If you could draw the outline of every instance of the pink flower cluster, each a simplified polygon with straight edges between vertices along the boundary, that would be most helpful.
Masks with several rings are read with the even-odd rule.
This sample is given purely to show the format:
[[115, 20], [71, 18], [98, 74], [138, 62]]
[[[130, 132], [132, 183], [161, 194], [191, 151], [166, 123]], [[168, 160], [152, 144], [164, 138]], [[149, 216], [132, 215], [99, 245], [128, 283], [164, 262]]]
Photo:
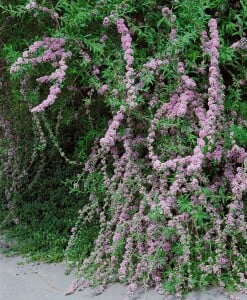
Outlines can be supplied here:
[[237, 172], [231, 182], [231, 186], [233, 195], [238, 199], [241, 200], [243, 195], [243, 193], [247, 191], [247, 175], [244, 169], [240, 167], [238, 167], [237, 170]]
[[238, 41], [232, 44], [231, 47], [231, 48], [236, 49], [247, 50], [247, 39], [244, 37], [242, 38]]
[[175, 22], [176, 18], [176, 17], [172, 12], [172, 10], [167, 7], [164, 7], [162, 10], [162, 14], [164, 17], [168, 19], [168, 21], [172, 23]]
[[[125, 84], [127, 91], [126, 104], [131, 108], [137, 107], [136, 106], [135, 100], [137, 96], [137, 89], [134, 85], [134, 77], [135, 73], [132, 64], [134, 59], [133, 56], [133, 51], [131, 45], [132, 39], [130, 35], [129, 30], [126, 26], [123, 19], [117, 19], [117, 27], [118, 31], [121, 35], [122, 47], [125, 53], [124, 58], [126, 62], [126, 69]], [[117, 137], [117, 130], [122, 122], [123, 121], [126, 108], [125, 106], [121, 106], [120, 110], [116, 114], [113, 118], [107, 131], [104, 138], [100, 139], [100, 144], [105, 151], [110, 151], [112, 147], [114, 147]], [[108, 88], [108, 85], [104, 84], [97, 92], [100, 94], [104, 94]]]
[[[23, 57], [18, 58], [16, 62], [11, 66], [10, 70], [11, 74], [20, 70], [22, 65], [26, 64], [30, 64], [36, 66], [37, 64], [51, 62], [53, 67], [56, 67], [56, 70], [48, 76], [41, 76], [35, 80], [39, 83], [47, 83], [51, 82], [50, 92], [47, 98], [42, 103], [31, 109], [31, 112], [39, 112], [43, 111], [48, 106], [54, 103], [59, 93], [61, 93], [61, 89], [60, 87], [63, 82], [65, 78], [66, 73], [65, 73], [68, 67], [66, 63], [66, 59], [71, 58], [72, 54], [71, 52], [64, 49], [65, 39], [61, 38], [52, 38], [46, 37], [41, 41], [36, 41], [30, 46], [28, 51], [23, 51]], [[43, 55], [38, 56], [34, 57], [33, 55], [39, 48], [44, 49]]]
[[107, 17], [106, 16], [103, 20], [103, 26], [105, 26], [105, 27], [109, 26], [110, 22], [110, 19]]
[[96, 76], [100, 74], [100, 71], [98, 67], [94, 65], [93, 66], [92, 74]]
[[[236, 199], [241, 200], [243, 195], [243, 193], [247, 191], [247, 175], [246, 168], [245, 164], [247, 163], [247, 153], [245, 149], [240, 147], [235, 144], [232, 148], [228, 151], [226, 156], [228, 160], [226, 165], [224, 174], [228, 180], [230, 184], [232, 191], [233, 194]], [[243, 165], [240, 168], [239, 165]], [[235, 166], [238, 165], [237, 169]]]
[[100, 39], [101, 44], [102, 43], [106, 43], [105, 42], [108, 38], [108, 36], [106, 35], [102, 35]]
[[202, 124], [203, 128], [200, 133], [200, 138], [207, 138], [212, 145], [213, 141], [213, 136], [216, 132], [217, 125], [219, 125], [220, 118], [219, 118], [224, 108], [223, 105], [223, 88], [224, 88], [220, 82], [220, 75], [218, 58], [219, 56], [218, 50], [219, 46], [219, 38], [217, 28], [217, 23], [215, 19], [211, 19], [209, 22], [209, 25], [211, 37], [210, 41], [207, 37], [205, 41], [205, 33], [202, 39], [203, 45], [205, 52], [210, 55], [209, 80], [210, 86], [208, 90], [208, 106], [209, 108], [206, 114], [205, 119]]
[[108, 90], [108, 86], [109, 85], [105, 84], [101, 86], [97, 91], [98, 94], [102, 95]]
[[111, 122], [107, 131], [105, 135], [105, 137], [100, 139], [100, 143], [103, 149], [104, 149], [107, 151], [109, 151], [115, 144], [117, 137], [117, 130], [119, 127], [121, 123], [124, 118], [124, 115], [122, 111], [118, 111]]
[[[59, 17], [58, 13], [54, 12], [53, 10], [46, 7], [40, 6], [42, 5], [37, 4], [37, 2], [30, 0], [28, 4], [27, 4], [25, 8], [28, 10], [43, 11], [41, 12], [48, 13], [51, 17], [53, 19], [58, 19]], [[35, 16], [37, 16], [37, 12], [36, 11]]]
[[153, 58], [143, 66], [147, 68], [154, 71], [160, 66], [164, 64], [164, 60], [163, 62], [162, 60], [157, 58], [158, 59]]
[[89, 54], [83, 49], [82, 48], [79, 52], [80, 55], [83, 56], [84, 61], [88, 63], [91, 61], [91, 58]]
[[135, 101], [137, 97], [136, 93], [136, 89], [134, 85], [135, 79], [134, 81], [134, 77], [135, 73], [133, 68], [132, 65], [134, 61], [132, 45], [132, 39], [128, 29], [125, 24], [123, 19], [118, 19], [117, 22], [117, 27], [118, 31], [121, 35], [121, 37], [122, 47], [125, 53], [124, 58], [126, 62], [126, 72], [125, 83], [127, 91], [127, 96], [126, 101], [130, 108], [134, 108], [137, 105]]

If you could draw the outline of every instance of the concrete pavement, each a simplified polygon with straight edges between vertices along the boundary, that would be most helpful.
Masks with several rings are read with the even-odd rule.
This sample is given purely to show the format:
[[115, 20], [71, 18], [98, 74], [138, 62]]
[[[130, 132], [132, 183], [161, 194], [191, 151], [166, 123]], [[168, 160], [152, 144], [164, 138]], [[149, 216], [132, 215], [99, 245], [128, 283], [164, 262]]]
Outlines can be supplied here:
[[[117, 283], [112, 285], [102, 294], [94, 297], [91, 289], [87, 289], [76, 293], [72, 295], [64, 296], [65, 292], [68, 288], [73, 280], [73, 274], [64, 275], [64, 264], [62, 263], [57, 264], [33, 263], [28, 263], [25, 259], [18, 256], [12, 257], [7, 257], [3, 254], [0, 254], [0, 300], [80, 300], [122, 300], [125, 298], [127, 287]], [[204, 292], [193, 292], [185, 299], [190, 300], [224, 300], [228, 299], [215, 288], [211, 288]], [[175, 300], [175, 297], [166, 297], [159, 295], [152, 289], [148, 290], [145, 296], [143, 289], [139, 289], [132, 299], [135, 300]], [[240, 295], [240, 300], [247, 300], [247, 295]]]

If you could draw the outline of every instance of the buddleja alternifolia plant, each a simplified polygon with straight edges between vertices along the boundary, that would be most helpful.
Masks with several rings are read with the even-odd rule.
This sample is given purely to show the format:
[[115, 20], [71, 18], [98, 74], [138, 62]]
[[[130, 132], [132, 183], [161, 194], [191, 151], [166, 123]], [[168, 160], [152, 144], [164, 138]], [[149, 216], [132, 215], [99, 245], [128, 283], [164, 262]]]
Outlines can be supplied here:
[[[243, 194], [247, 187], [246, 171], [243, 167], [247, 157], [245, 149], [237, 145], [232, 133], [227, 138], [231, 143], [230, 149], [226, 149], [224, 131], [231, 126], [224, 115], [224, 87], [219, 65], [219, 52], [220, 44], [216, 18], [211, 18], [208, 23], [209, 32], [203, 31], [201, 37], [203, 55], [207, 61], [205, 68], [197, 71], [207, 75], [208, 81], [207, 88], [201, 92], [195, 80], [187, 74], [184, 62], [178, 61], [177, 68], [178, 87], [171, 93], [168, 101], [161, 103], [163, 83], [159, 79], [161, 67], [170, 63], [171, 58], [153, 59], [144, 65], [140, 75], [148, 69], [156, 75], [155, 87], [161, 95], [146, 95], [153, 116], [147, 127], [147, 120], [138, 119], [133, 111], [142, 111], [137, 99], [144, 84], [141, 75], [139, 78], [131, 66], [134, 60], [131, 39], [128, 28], [122, 18], [115, 21], [120, 34], [126, 62], [126, 103], [114, 116], [97, 150], [92, 155], [85, 168], [91, 173], [100, 171], [104, 176], [106, 191], [102, 206], [99, 205], [99, 199], [92, 197], [90, 203], [81, 211], [80, 220], [90, 222], [98, 206], [100, 230], [95, 246], [89, 257], [83, 261], [79, 274], [85, 278], [76, 282], [72, 289], [89, 285], [91, 280], [102, 284], [97, 292], [103, 291], [106, 283], [117, 280], [129, 283], [129, 296], [133, 294], [139, 284], [144, 286], [155, 285], [157, 291], [173, 292], [179, 297], [184, 290], [195, 287], [195, 277], [200, 276], [198, 284], [203, 285], [213, 278], [224, 289], [226, 274], [231, 274], [231, 280], [238, 289], [246, 292], [245, 283], [246, 256], [243, 251], [246, 240], [246, 223], [244, 212]], [[171, 22], [175, 19], [170, 8], [162, 8], [163, 16]], [[73, 231], [69, 247], [73, 246], [73, 240], [79, 227], [79, 222]], [[192, 142], [183, 147], [186, 130]], [[173, 27], [169, 39], [176, 39], [176, 31]], [[170, 143], [163, 143], [164, 148], [160, 150], [160, 143], [162, 139]], [[118, 130], [121, 125], [125, 128], [123, 133]], [[176, 148], [169, 147], [176, 142]], [[186, 120], [188, 128], [184, 128]]]
[[[66, 250], [66, 258], [70, 261], [70, 253], [78, 242], [82, 226], [98, 222], [99, 232], [89, 256], [80, 262], [78, 276], [68, 293], [73, 293], [76, 289], [97, 284], [96, 294], [102, 292], [109, 282], [118, 281], [128, 283], [128, 297], [132, 296], [139, 285], [145, 287], [154, 286], [159, 293], [174, 294], [179, 297], [189, 290], [217, 283], [223, 291], [230, 288], [247, 293], [246, 260], [246, 198], [247, 182], [246, 168], [247, 162], [246, 144], [240, 137], [245, 137], [246, 115], [242, 114], [245, 108], [242, 98], [246, 93], [246, 66], [246, 43], [244, 32], [247, 25], [242, 17], [245, 9], [242, 1], [234, 3], [236, 23], [226, 26], [222, 17], [228, 11], [230, 19], [233, 12], [226, 1], [199, 2], [190, 1], [191, 10], [181, 1], [172, 1], [171, 7], [161, 7], [159, 1], [125, 1], [99, 1], [93, 6], [85, 0], [83, 15], [78, 5], [60, 1], [56, 7], [65, 9], [61, 19], [68, 22], [60, 30], [67, 38], [46, 37], [32, 44], [12, 66], [11, 72], [21, 71], [24, 65], [39, 65], [47, 61], [54, 68], [51, 75], [43, 75], [36, 80], [40, 84], [51, 85], [48, 98], [31, 108], [31, 113], [37, 116], [60, 102], [57, 95], [62, 93], [62, 89], [71, 64], [76, 77], [68, 87], [70, 91], [83, 93], [83, 102], [91, 123], [96, 127], [98, 101], [102, 101], [100, 113], [104, 112], [106, 117], [112, 115], [104, 134], [101, 138], [96, 138], [82, 172], [76, 176], [72, 190], [76, 192], [81, 189], [88, 192], [89, 200], [80, 212]], [[25, 9], [42, 11], [57, 19], [53, 10], [45, 9], [31, 1]], [[236, 31], [238, 39], [227, 39], [227, 30]], [[71, 52], [65, 49], [66, 43], [78, 51], [74, 60]], [[94, 27], [94, 20], [102, 23], [101, 27]], [[120, 41], [122, 52], [116, 46], [116, 41]], [[81, 20], [76, 27], [72, 20]], [[235, 68], [234, 63], [239, 67], [239, 75]], [[233, 97], [236, 90], [236, 103]], [[49, 135], [53, 135], [47, 126]], [[27, 93], [23, 88], [23, 96]], [[243, 111], [239, 115], [235, 111]]]

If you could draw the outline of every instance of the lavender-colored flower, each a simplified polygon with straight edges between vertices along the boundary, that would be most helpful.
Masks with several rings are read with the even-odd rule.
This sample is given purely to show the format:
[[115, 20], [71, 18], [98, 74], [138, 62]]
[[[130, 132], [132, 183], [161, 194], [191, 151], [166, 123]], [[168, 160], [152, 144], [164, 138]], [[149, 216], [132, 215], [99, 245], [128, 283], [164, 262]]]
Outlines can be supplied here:
[[[22, 65], [31, 63], [34, 66], [42, 62], [49, 62], [53, 63], [57, 61], [58, 67], [50, 76], [41, 76], [35, 80], [40, 83], [54, 82], [50, 88], [50, 93], [46, 99], [42, 103], [31, 109], [31, 112], [39, 112], [43, 111], [48, 106], [54, 103], [59, 93], [61, 93], [61, 90], [59, 86], [64, 81], [65, 77], [65, 72], [68, 68], [65, 62], [67, 58], [71, 58], [72, 54], [69, 50], [67, 53], [63, 47], [65, 43], [65, 39], [61, 38], [50, 38], [46, 37], [41, 41], [36, 41], [30, 46], [28, 51], [24, 51], [23, 57], [19, 57], [15, 63], [11, 67], [10, 71], [11, 73], [19, 71], [21, 66]], [[41, 56], [35, 57], [29, 57], [34, 53], [43, 46], [46, 49]]]
[[97, 91], [98, 94], [102, 95], [108, 90], [108, 86], [109, 85], [105, 84], [101, 86]]
[[108, 36], [107, 35], [103, 35], [100, 39], [101, 44], [102, 43], [106, 43], [105, 42], [108, 38]]
[[107, 17], [105, 17], [103, 21], [103, 26], [109, 26], [110, 22], [109, 18]]

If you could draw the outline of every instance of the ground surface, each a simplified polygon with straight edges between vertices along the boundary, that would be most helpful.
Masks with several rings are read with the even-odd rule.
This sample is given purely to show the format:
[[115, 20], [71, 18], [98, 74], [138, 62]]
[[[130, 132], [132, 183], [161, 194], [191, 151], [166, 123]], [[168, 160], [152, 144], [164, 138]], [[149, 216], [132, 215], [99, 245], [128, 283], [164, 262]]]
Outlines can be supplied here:
[[[115, 284], [111, 286], [102, 294], [98, 296], [93, 296], [92, 290], [88, 289], [68, 296], [63, 295], [70, 285], [73, 279], [73, 273], [68, 275], [64, 275], [64, 263], [55, 264], [33, 263], [27, 263], [25, 259], [18, 256], [10, 257], [6, 257], [2, 252], [9, 246], [1, 241], [0, 242], [0, 268], [0, 300], [74, 300], [78, 299], [83, 300], [124, 300], [127, 288], [123, 285]], [[211, 288], [204, 292], [194, 292], [189, 294], [186, 300], [224, 300], [228, 299], [215, 288]], [[148, 290], [145, 296], [143, 289], [140, 289], [133, 298], [133, 300], [175, 300], [175, 297], [169, 297], [169, 298], [159, 295], [152, 289]], [[240, 300], [247, 300], [247, 295], [240, 295]]]

